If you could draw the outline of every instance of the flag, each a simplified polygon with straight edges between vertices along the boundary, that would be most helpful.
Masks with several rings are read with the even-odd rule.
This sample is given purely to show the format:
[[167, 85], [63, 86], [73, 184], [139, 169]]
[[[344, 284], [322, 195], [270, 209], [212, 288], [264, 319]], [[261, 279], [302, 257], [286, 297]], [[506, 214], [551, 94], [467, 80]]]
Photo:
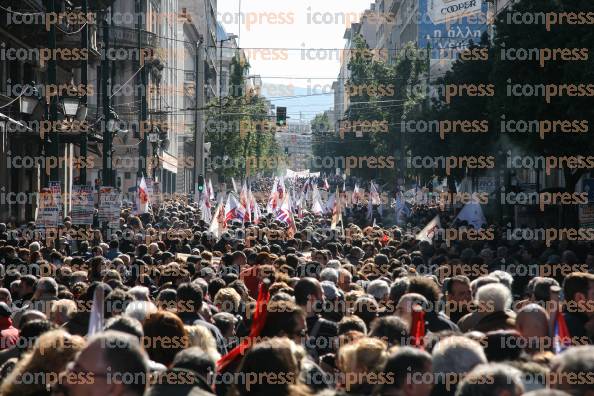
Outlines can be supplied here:
[[320, 215], [323, 214], [323, 209], [319, 192], [316, 185], [314, 185], [312, 191], [312, 203], [311, 212], [316, 215]]
[[422, 241], [427, 241], [432, 244], [433, 239], [437, 230], [441, 229], [441, 225], [439, 215], [437, 215], [415, 236], [415, 239]]
[[324, 182], [323, 189], [328, 190], [329, 190], [330, 187], [327, 179], [328, 178], [324, 178]]
[[286, 195], [280, 207], [277, 212], [276, 219], [277, 220], [282, 221], [288, 224], [290, 220], [291, 211], [289, 195]]
[[396, 198], [395, 206], [396, 216], [396, 220], [397, 224], [401, 225], [405, 223], [407, 218], [409, 217], [412, 212], [410, 208], [404, 198], [402, 192], [398, 192]]
[[207, 191], [208, 195], [210, 200], [214, 200], [215, 199], [214, 190], [213, 188], [211, 179], [208, 180]]
[[556, 355], [560, 353], [572, 345], [571, 336], [563, 314], [561, 311], [558, 311], [555, 323], [554, 334], [554, 351]]
[[245, 209], [236, 198], [233, 193], [229, 193], [225, 207], [224, 218], [226, 223], [231, 220], [235, 219], [239, 219], [243, 221], [245, 214]]
[[455, 220], [465, 221], [476, 230], [483, 228], [486, 224], [486, 219], [481, 208], [480, 204], [473, 202], [467, 202], [457, 216]]
[[278, 197], [276, 192], [277, 188], [278, 181], [276, 177], [275, 178], [273, 184], [273, 186], [271, 190], [269, 199], [266, 207], [267, 213], [272, 213], [275, 211]]
[[240, 205], [244, 208], [244, 212], [245, 214], [243, 218], [243, 221], [251, 221], [251, 214], [249, 196], [248, 189], [245, 181], [244, 181], [240, 195], [240, 199], [239, 201]]
[[138, 186], [137, 191], [137, 214], [141, 214], [148, 213], [149, 211], [150, 198], [146, 182], [144, 177], [142, 177]]
[[422, 349], [424, 349], [424, 342], [423, 344], [425, 333], [425, 312], [419, 307], [413, 308], [411, 326], [410, 335], [411, 333], [411, 342], [412, 346]]
[[208, 192], [206, 192], [200, 195], [202, 195], [200, 202], [201, 218], [204, 222], [209, 223], [210, 223], [212, 219], [211, 210], [211, 205]]
[[366, 216], [369, 221], [371, 221], [373, 216], [373, 206], [371, 196], [370, 196], [368, 200], [367, 216]]
[[380, 205], [381, 203], [381, 201], [379, 193], [375, 185], [372, 180], [370, 183], [370, 199], [373, 205]]
[[218, 360], [216, 364], [218, 372], [223, 372], [228, 368], [232, 369], [237, 368], [232, 366], [238, 365], [240, 360], [257, 338], [259, 338], [266, 322], [267, 310], [267, 305], [270, 298], [268, 282], [262, 282], [259, 286], [258, 295], [249, 334], [248, 336], [244, 338], [240, 345], [236, 347]]
[[218, 238], [221, 236], [222, 232], [226, 225], [224, 214], [224, 208], [221, 199], [218, 204], [209, 227], [209, 232], [213, 234]]
[[325, 210], [323, 210], [327, 213], [333, 213], [333, 210], [335, 202], [337, 199], [337, 198], [336, 194], [333, 193], [328, 199], [325, 206]]
[[238, 194], [239, 192], [239, 190], [235, 181], [233, 177], [231, 179], [232, 181], [233, 191]]
[[355, 184], [355, 186], [352, 193], [352, 200], [353, 204], [357, 204], [359, 199], [359, 195], [360, 193], [358, 184]]
[[250, 190], [249, 192], [250, 196], [250, 204], [253, 211], [253, 219], [252, 219], [254, 224], [258, 224], [262, 215], [258, 204]]
[[92, 307], [90, 312], [88, 329], [87, 336], [91, 336], [100, 332], [103, 330], [104, 314], [104, 292], [102, 287], [96, 286], [94, 291]]
[[340, 200], [338, 197], [339, 191], [337, 186], [332, 211], [331, 230], [334, 230], [342, 219], [342, 212]]

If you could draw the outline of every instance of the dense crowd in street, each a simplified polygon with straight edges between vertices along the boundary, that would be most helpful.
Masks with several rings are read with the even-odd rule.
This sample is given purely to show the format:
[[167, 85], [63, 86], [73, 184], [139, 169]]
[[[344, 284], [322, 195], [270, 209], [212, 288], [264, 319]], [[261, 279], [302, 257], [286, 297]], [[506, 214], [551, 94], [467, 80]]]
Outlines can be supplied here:
[[[409, 218], [412, 228], [368, 222], [365, 217], [345, 216], [341, 229], [331, 228], [331, 214], [295, 216], [295, 234], [286, 234], [287, 225], [272, 212], [261, 217], [256, 224], [231, 219], [219, 237], [212, 234], [197, 205], [170, 200], [139, 216], [129, 208], [122, 209], [119, 229], [74, 226], [68, 216], [54, 239], [33, 223], [17, 229], [0, 224], [0, 394], [4, 396], [39, 395], [89, 396], [96, 395], [383, 395], [438, 396], [594, 395], [594, 250], [591, 242], [557, 241], [549, 246], [537, 241], [509, 241], [498, 237], [488, 241], [417, 240], [414, 235], [440, 210], [436, 206], [414, 205]], [[269, 179], [252, 182], [252, 191], [269, 192], [273, 185]], [[307, 179], [286, 182], [293, 189], [302, 189]], [[444, 214], [442, 224], [452, 219]]]

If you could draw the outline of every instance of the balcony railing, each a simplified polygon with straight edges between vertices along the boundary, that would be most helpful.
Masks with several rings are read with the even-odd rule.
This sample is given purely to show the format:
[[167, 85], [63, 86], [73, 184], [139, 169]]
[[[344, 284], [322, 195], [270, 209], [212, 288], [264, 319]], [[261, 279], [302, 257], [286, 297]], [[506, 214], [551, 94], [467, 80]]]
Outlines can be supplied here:
[[[117, 26], [111, 26], [109, 30], [110, 42], [110, 47], [138, 47], [138, 32], [136, 29]], [[158, 36], [152, 32], [142, 31], [141, 36], [141, 47], [146, 48], [148, 47], [153, 48], [157, 48], [160, 46]], [[103, 41], [103, 29], [99, 28], [99, 35]]]

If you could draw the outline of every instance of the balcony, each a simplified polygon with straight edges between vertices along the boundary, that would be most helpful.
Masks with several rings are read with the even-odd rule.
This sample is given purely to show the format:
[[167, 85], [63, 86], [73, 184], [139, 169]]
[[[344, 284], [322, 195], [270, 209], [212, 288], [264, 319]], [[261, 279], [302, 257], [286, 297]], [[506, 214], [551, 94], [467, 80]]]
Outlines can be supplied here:
[[[119, 47], [138, 48], [138, 32], [136, 29], [118, 26], [114, 26], [109, 28], [110, 44], [110, 48]], [[141, 38], [141, 48], [160, 48], [159, 37], [154, 33], [142, 31]], [[99, 29], [99, 36], [103, 42], [103, 29]]]
[[[92, 11], [100, 11], [105, 9], [111, 6], [115, 1], [116, 0], [91, 0], [93, 1], [88, 1], [88, 9]], [[80, 0], [71, 0], [74, 6], [79, 7], [83, 6], [82, 5], [82, 1]]]

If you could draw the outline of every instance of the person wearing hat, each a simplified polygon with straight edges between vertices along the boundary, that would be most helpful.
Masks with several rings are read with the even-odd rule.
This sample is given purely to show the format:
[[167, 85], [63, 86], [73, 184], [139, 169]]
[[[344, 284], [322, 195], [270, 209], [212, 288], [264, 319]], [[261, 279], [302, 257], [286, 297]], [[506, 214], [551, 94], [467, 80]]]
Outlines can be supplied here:
[[0, 350], [6, 349], [16, 344], [19, 337], [19, 332], [14, 326], [11, 318], [12, 312], [9, 306], [5, 302], [0, 302]]

